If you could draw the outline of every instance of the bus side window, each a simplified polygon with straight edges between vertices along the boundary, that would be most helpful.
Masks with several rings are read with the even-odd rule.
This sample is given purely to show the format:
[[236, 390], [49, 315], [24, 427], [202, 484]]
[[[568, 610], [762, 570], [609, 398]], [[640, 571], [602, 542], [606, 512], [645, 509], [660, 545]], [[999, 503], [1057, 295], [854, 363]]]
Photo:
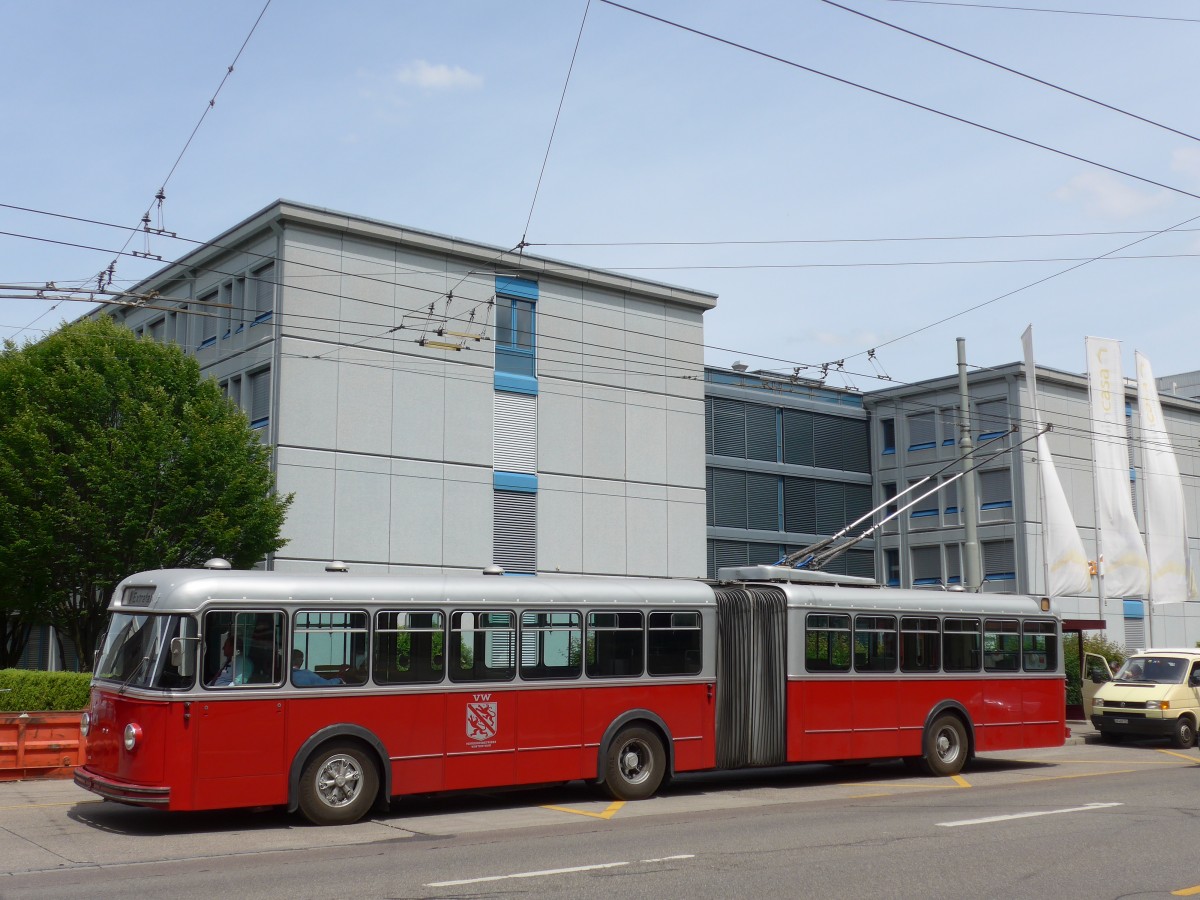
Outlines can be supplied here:
[[897, 664], [897, 647], [896, 620], [894, 616], [859, 615], [855, 617], [854, 632], [855, 643], [854, 664], [855, 670], [861, 672], [895, 672]]
[[581, 614], [577, 612], [567, 611], [525, 611], [520, 616], [520, 674], [522, 679], [578, 678], [582, 668]]
[[806, 618], [805, 629], [805, 661], [806, 669], [811, 672], [849, 672], [851, 661], [850, 615], [839, 614], [809, 613]]
[[254, 612], [218, 610], [208, 612], [204, 618], [204, 639], [201, 665], [205, 684], [210, 687], [222, 688], [246, 685], [278, 685], [282, 683], [285, 671], [281, 662], [284, 614], [280, 612]]
[[702, 642], [701, 617], [699, 612], [683, 612], [650, 612], [649, 617], [649, 628], [647, 638], [647, 670], [649, 675], [698, 675], [702, 668]]
[[[366, 612], [334, 610], [303, 610], [295, 613], [293, 631], [293, 646], [289, 656], [289, 665], [296, 669], [292, 681], [307, 687], [337, 685], [360, 685], [366, 683], [368, 663], [368, 616]], [[314, 674], [315, 678], [307, 675], [299, 676], [301, 672]]]
[[452, 682], [485, 681], [509, 681], [514, 679], [516, 672], [515, 659], [516, 639], [515, 616], [513, 612], [455, 611], [451, 615], [449, 674]]
[[376, 617], [374, 664], [374, 681], [379, 684], [439, 683], [444, 677], [445, 616], [439, 611], [380, 611]]
[[901, 622], [900, 667], [902, 672], [936, 672], [940, 670], [939, 649], [939, 623], [937, 617], [902, 617]]
[[1023, 647], [1024, 667], [1026, 671], [1057, 671], [1058, 665], [1057, 637], [1055, 623], [1051, 621], [1030, 620], [1023, 623]]
[[613, 677], [635, 677], [644, 674], [644, 649], [643, 614], [636, 611], [590, 612], [587, 617], [587, 629], [585, 658], [587, 675], [594, 678]]
[[984, 638], [984, 671], [1018, 671], [1020, 667], [1020, 643], [1019, 624], [1017, 620], [1007, 620], [987, 619], [985, 623]]
[[981, 645], [980, 620], [974, 619], [946, 618], [943, 622], [943, 667], [945, 671], [973, 672], [980, 670], [981, 660]]

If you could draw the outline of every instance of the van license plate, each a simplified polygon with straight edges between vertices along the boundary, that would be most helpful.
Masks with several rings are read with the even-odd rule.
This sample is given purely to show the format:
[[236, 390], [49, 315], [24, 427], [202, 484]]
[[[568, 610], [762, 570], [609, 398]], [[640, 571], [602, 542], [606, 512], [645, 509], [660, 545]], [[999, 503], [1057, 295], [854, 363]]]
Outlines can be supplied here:
[[1125, 725], [1129, 724], [1129, 718], [1114, 718], [1114, 723], [1117, 724]]

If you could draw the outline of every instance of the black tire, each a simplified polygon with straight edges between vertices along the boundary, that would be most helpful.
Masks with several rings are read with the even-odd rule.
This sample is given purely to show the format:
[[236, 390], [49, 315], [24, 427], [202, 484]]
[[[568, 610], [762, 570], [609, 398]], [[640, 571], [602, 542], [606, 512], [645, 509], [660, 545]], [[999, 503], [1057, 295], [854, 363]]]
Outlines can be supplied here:
[[666, 774], [666, 758], [662, 743], [655, 732], [645, 727], [636, 726], [623, 729], [612, 742], [605, 757], [604, 786], [607, 793], [615, 800], [638, 800], [650, 797], [658, 790]]
[[924, 736], [922, 764], [926, 772], [931, 775], [944, 777], [958, 774], [965, 764], [968, 754], [968, 743], [966, 730], [961, 720], [953, 715], [947, 714], [938, 717], [927, 730]]
[[1178, 716], [1175, 721], [1172, 736], [1172, 745], [1179, 749], [1189, 749], [1196, 745], [1196, 725], [1189, 716]]
[[372, 756], [360, 746], [348, 743], [326, 745], [311, 756], [303, 768], [299, 785], [299, 808], [304, 817], [315, 825], [335, 825], [355, 823], [366, 814], [377, 798], [379, 782], [378, 772]]

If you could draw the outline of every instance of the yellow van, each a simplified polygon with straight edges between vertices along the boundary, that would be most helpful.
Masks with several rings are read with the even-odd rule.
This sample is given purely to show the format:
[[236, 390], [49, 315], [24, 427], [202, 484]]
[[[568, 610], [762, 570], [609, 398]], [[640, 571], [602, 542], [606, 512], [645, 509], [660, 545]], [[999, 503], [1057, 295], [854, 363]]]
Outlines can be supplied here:
[[1108, 667], [1095, 662], [1098, 657], [1088, 654], [1091, 682], [1100, 685], [1092, 699], [1091, 720], [1104, 740], [1120, 741], [1125, 735], [1168, 737], [1176, 748], [1185, 749], [1195, 745], [1200, 711], [1200, 649], [1155, 649], [1135, 651], [1113, 675], [1109, 676]]

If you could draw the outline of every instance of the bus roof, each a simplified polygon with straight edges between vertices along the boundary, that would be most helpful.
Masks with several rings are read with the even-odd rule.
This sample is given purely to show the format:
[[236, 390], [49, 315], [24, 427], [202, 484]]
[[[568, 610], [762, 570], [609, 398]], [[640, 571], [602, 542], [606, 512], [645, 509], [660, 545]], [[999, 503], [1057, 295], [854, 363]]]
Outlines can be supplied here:
[[383, 575], [340, 573], [292, 573], [251, 570], [166, 569], [143, 572], [124, 579], [114, 592], [109, 611], [191, 612], [210, 602], [271, 602], [368, 604], [396, 602], [473, 604], [514, 603], [560, 604], [581, 602], [638, 605], [677, 604], [710, 605], [715, 602], [711, 589], [700, 581], [579, 576], [498, 577], [479, 574], [447, 575]]

